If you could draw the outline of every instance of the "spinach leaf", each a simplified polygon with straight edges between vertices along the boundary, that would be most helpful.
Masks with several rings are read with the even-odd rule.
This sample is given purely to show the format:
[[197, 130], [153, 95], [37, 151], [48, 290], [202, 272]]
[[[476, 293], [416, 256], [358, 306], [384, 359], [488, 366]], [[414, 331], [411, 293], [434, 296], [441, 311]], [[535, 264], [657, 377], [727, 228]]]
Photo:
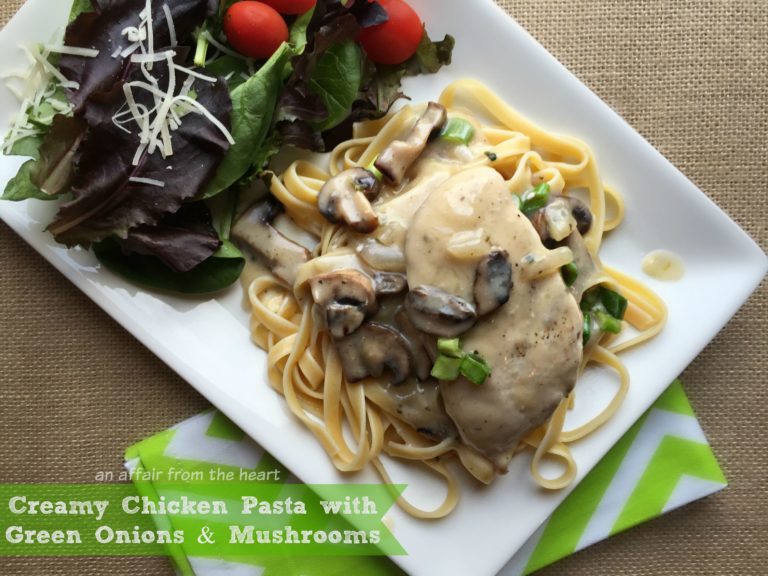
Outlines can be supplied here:
[[274, 111], [282, 86], [283, 73], [286, 65], [295, 52], [289, 44], [283, 43], [268, 61], [250, 79], [233, 90], [231, 94], [232, 103], [231, 132], [235, 142], [230, 148], [213, 179], [205, 188], [201, 198], [208, 198], [226, 189], [235, 183], [248, 172], [257, 158], [261, 147], [265, 141], [271, 128]]
[[314, 15], [315, 7], [298, 17], [290, 27], [289, 32], [289, 42], [294, 48], [297, 54], [302, 53], [307, 43], [307, 36], [308, 28]]
[[222, 241], [227, 241], [230, 237], [231, 226], [237, 209], [239, 196], [236, 189], [230, 189], [206, 201], [207, 206], [211, 213], [212, 223], [213, 227]]
[[218, 252], [187, 272], [175, 272], [156, 257], [134, 253], [126, 255], [116, 240], [111, 238], [94, 245], [94, 252], [99, 260], [105, 267], [135, 283], [153, 288], [188, 294], [205, 294], [219, 291], [235, 283], [241, 275], [245, 262], [241, 256], [227, 252], [223, 245]]
[[347, 117], [358, 94], [362, 80], [362, 53], [356, 42], [350, 40], [333, 46], [326, 51], [319, 60], [312, 74], [309, 84], [309, 90], [318, 96], [327, 110], [327, 117], [322, 121], [314, 124], [314, 128], [319, 131], [324, 131], [337, 125]]
[[51, 200], [53, 198], [40, 190], [37, 186], [32, 183], [31, 178], [39, 153], [39, 148], [43, 140], [43, 136], [32, 136], [20, 140], [15, 143], [11, 152], [14, 155], [31, 157], [32, 158], [23, 164], [15, 176], [8, 182], [0, 199], [12, 201], [21, 201], [29, 199]]
[[31, 182], [31, 174], [35, 165], [35, 160], [33, 159], [24, 163], [19, 169], [17, 173], [7, 184], [2, 196], [0, 199], [11, 201], [22, 201], [30, 199], [47, 200], [51, 200], [55, 197], [46, 194]]

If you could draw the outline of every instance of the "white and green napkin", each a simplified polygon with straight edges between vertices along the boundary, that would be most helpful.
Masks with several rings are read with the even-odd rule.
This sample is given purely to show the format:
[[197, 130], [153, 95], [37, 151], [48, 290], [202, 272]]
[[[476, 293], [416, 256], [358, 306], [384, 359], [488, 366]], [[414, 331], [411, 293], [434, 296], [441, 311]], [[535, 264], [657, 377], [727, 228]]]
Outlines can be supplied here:
[[[726, 481], [680, 384], [677, 380], [623, 437], [546, 521], [500, 572], [500, 576], [517, 576], [530, 573], [607, 537], [724, 488]], [[195, 470], [207, 465], [230, 466], [251, 470], [269, 470], [281, 467], [275, 460], [220, 413], [210, 410], [130, 447], [125, 453], [128, 468]], [[292, 557], [249, 559], [248, 564], [187, 557], [181, 545], [169, 549], [169, 553], [179, 573], [197, 576], [339, 576], [349, 574], [383, 575], [400, 574], [400, 570], [385, 558]], [[140, 491], [152, 490], [151, 484], [137, 483]], [[280, 478], [291, 478], [286, 471]]]

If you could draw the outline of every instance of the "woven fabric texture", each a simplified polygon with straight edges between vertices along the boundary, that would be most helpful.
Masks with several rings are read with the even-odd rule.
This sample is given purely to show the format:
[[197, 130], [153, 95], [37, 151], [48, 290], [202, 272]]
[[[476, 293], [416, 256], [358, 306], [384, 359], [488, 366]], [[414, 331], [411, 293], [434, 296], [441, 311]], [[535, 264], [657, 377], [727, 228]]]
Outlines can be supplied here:
[[[768, 43], [768, 3], [764, 0], [649, 0], [628, 2], [623, 0], [499, 0], [499, 4], [754, 237], [764, 250], [768, 249]], [[0, 336], [0, 482], [73, 482], [93, 480], [96, 472], [121, 469], [124, 448], [206, 408], [208, 403], [61, 276], [5, 225], [0, 223]], [[726, 491], [613, 538], [540, 572], [545, 575], [765, 575], [768, 552], [768, 385], [768, 292], [765, 281], [739, 313], [684, 373], [683, 382], [732, 486]], [[166, 559], [3, 559], [2, 574], [163, 576], [173, 574]], [[0, 0], [0, 22], [5, 23], [23, 2], [16, 0]]]

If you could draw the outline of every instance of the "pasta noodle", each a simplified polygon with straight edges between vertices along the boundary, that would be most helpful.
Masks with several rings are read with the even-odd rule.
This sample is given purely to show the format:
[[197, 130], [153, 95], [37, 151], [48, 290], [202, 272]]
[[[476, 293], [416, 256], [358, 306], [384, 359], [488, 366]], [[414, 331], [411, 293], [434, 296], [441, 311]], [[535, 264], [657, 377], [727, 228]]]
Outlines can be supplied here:
[[[422, 510], [400, 497], [399, 505], [410, 514], [423, 518], [438, 518], [449, 514], [460, 497], [457, 479], [446, 461], [455, 458], [474, 476], [487, 484], [494, 478], [497, 469], [482, 455], [453, 436], [435, 439], [422, 434], [387, 403], [380, 390], [370, 380], [347, 382], [335, 343], [313, 311], [313, 301], [266, 272], [251, 282], [247, 290], [252, 312], [251, 334], [254, 342], [268, 352], [269, 380], [273, 388], [284, 396], [291, 411], [313, 432], [339, 470], [350, 473], [372, 465], [386, 481], [390, 480], [381, 455], [421, 462], [446, 482], [447, 496], [435, 510]], [[574, 402], [574, 392], [563, 399], [545, 423], [527, 434], [518, 444], [517, 451], [532, 450], [531, 471], [536, 482], [546, 489], [559, 489], [572, 482], [577, 470], [568, 446], [601, 427], [619, 408], [629, 388], [629, 374], [617, 354], [652, 338], [662, 329], [667, 314], [663, 302], [644, 285], [612, 268], [600, 266], [598, 252], [605, 232], [618, 227], [624, 215], [624, 203], [618, 192], [602, 183], [592, 151], [582, 141], [549, 133], [519, 115], [488, 88], [472, 80], [460, 80], [446, 87], [438, 101], [450, 111], [469, 112], [484, 119], [480, 136], [493, 153], [465, 157], [463, 167], [491, 166], [503, 176], [508, 193], [520, 195], [544, 182], [554, 194], [586, 193], [593, 220], [583, 242], [599, 270], [582, 289], [600, 285], [611, 288], [629, 300], [623, 325], [631, 325], [637, 334], [624, 340], [609, 333], [585, 347], [579, 373], [590, 364], [604, 365], [618, 374], [619, 384], [610, 404], [587, 423], [571, 430], [565, 429], [566, 414]], [[311, 256], [347, 256], [348, 228], [325, 219], [318, 209], [318, 195], [326, 181], [350, 168], [370, 166], [390, 143], [408, 131], [417, 115], [416, 109], [408, 106], [385, 118], [356, 125], [352, 138], [333, 149], [327, 170], [307, 161], [297, 161], [271, 180], [271, 193], [285, 208], [286, 213], [297, 225], [320, 239]], [[534, 262], [524, 273], [532, 278], [551, 275], [575, 259], [569, 247], [559, 247]], [[558, 478], [545, 478], [540, 465], [549, 458], [561, 462], [564, 470]], [[461, 246], [462, 254], [473, 247]]]

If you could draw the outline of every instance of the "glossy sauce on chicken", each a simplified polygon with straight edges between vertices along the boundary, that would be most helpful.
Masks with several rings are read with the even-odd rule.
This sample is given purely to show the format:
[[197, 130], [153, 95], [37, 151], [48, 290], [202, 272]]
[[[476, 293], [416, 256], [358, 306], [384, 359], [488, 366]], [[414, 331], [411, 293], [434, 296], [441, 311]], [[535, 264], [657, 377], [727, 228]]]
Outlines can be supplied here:
[[465, 349], [479, 353], [492, 367], [491, 377], [480, 387], [463, 378], [441, 384], [441, 395], [447, 412], [457, 426], [463, 440], [493, 460], [499, 469], [505, 469], [521, 437], [547, 419], [576, 382], [582, 351], [581, 332], [582, 318], [577, 304], [558, 273], [527, 280], [520, 271], [528, 258], [547, 252], [528, 219], [517, 209], [498, 172], [488, 167], [479, 167], [460, 172], [434, 189], [416, 213], [409, 227], [406, 242], [406, 257], [409, 286], [430, 285], [470, 299], [476, 272], [476, 261], [459, 261], [448, 252], [451, 238], [466, 231], [482, 230], [483, 242], [506, 251], [512, 264], [512, 288], [509, 300], [495, 312], [481, 319], [462, 337]]

